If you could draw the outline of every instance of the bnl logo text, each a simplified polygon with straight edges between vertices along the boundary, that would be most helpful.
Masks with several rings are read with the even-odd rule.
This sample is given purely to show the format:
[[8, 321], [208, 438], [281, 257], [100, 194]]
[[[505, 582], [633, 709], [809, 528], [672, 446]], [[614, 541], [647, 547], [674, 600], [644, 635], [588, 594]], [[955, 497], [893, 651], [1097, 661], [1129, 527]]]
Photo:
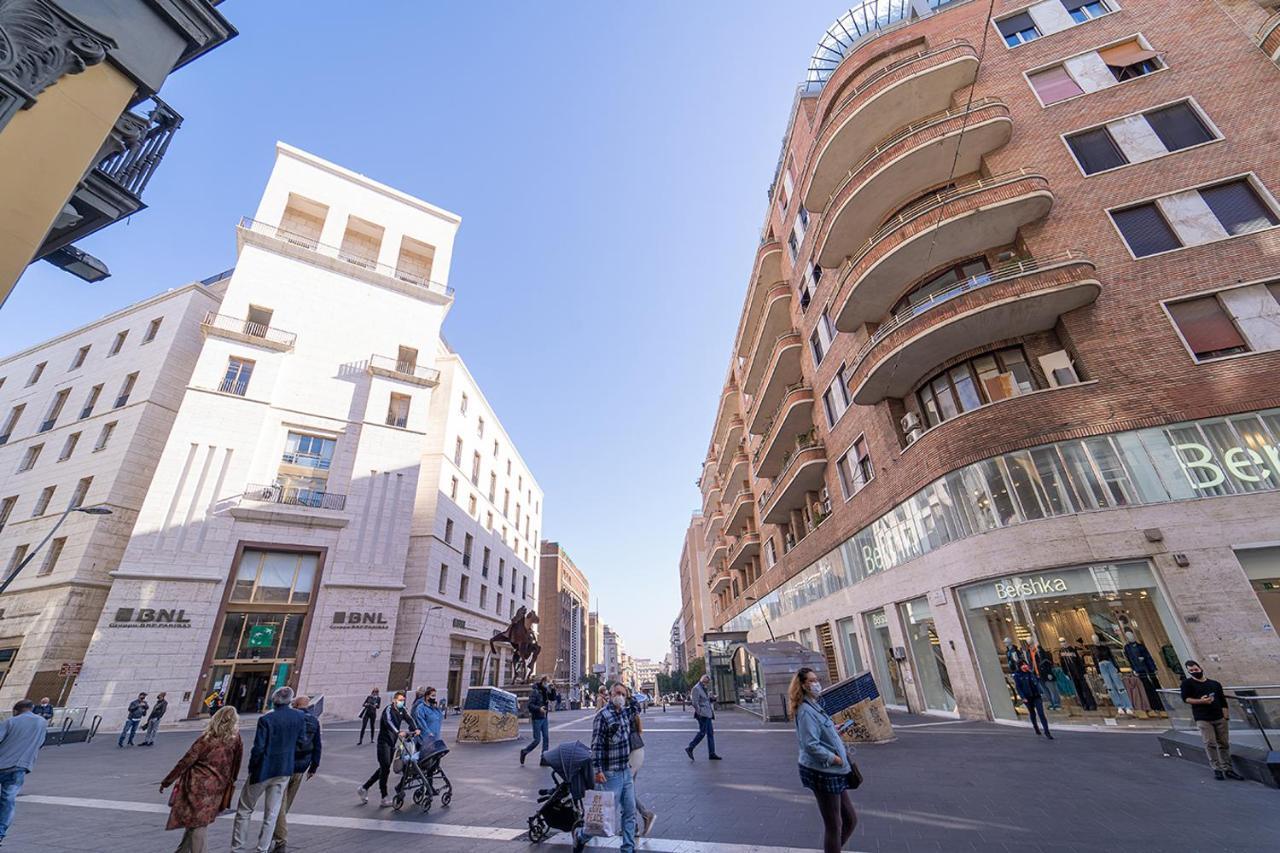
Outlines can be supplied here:
[[119, 608], [115, 616], [114, 622], [134, 622], [142, 624], [153, 623], [163, 623], [190, 624], [190, 620], [185, 617], [185, 609]]
[[350, 625], [387, 625], [384, 614], [379, 612], [336, 611], [333, 616], [333, 625], [339, 625], [343, 624]]

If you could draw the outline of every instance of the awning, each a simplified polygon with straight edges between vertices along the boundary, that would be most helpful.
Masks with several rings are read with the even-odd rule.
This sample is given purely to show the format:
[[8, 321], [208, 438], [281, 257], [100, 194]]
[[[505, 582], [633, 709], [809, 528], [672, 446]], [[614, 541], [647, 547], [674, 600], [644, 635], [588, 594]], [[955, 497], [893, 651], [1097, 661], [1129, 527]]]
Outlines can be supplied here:
[[1135, 40], [1097, 51], [1100, 57], [1106, 65], [1116, 67], [1127, 67], [1157, 57], [1159, 53], [1153, 50], [1145, 49]]

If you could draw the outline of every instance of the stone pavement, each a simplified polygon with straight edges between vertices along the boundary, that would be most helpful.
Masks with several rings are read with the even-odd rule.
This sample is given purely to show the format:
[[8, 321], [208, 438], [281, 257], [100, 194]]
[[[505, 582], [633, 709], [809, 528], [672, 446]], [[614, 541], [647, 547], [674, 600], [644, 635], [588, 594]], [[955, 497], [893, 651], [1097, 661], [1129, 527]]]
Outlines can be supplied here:
[[[855, 756], [867, 781], [854, 795], [861, 822], [847, 849], [857, 851], [1011, 853], [1069, 853], [1175, 851], [1249, 853], [1280, 850], [1279, 793], [1254, 783], [1216, 782], [1198, 764], [1162, 757], [1153, 734], [1061, 732], [1053, 743], [1037, 738], [1028, 729], [894, 714], [899, 739], [891, 744], [861, 747]], [[788, 724], [763, 724], [741, 712], [723, 712], [716, 723], [721, 762], [707, 762], [704, 747], [691, 765], [682, 749], [697, 727], [685, 712], [646, 713], [646, 764], [637, 785], [659, 817], [653, 837], [639, 849], [690, 853], [778, 853], [814, 848], [820, 841], [820, 824], [810, 794], [797, 783], [795, 734]], [[404, 812], [359, 805], [353, 792], [377, 764], [371, 746], [356, 747], [356, 724], [327, 724], [321, 772], [303, 787], [290, 818], [290, 850], [314, 852], [407, 848], [456, 852], [537, 850], [519, 838], [533, 809], [537, 787], [549, 784], [549, 770], [537, 767], [535, 755], [523, 769], [517, 764], [518, 743], [455, 746], [444, 764], [456, 788], [452, 806], [423, 815], [406, 804]], [[152, 749], [117, 750], [114, 733], [104, 732], [92, 743], [45, 748], [27, 782], [4, 850], [65, 853], [170, 853], [181, 835], [162, 831], [168, 809], [156, 786], [195, 735], [169, 730]], [[552, 743], [591, 737], [589, 714], [568, 712], [552, 714]], [[223, 816], [210, 829], [210, 850], [228, 850], [231, 820]], [[554, 851], [566, 849], [560, 836], [541, 845]], [[449, 718], [445, 735], [450, 742], [457, 718]]]

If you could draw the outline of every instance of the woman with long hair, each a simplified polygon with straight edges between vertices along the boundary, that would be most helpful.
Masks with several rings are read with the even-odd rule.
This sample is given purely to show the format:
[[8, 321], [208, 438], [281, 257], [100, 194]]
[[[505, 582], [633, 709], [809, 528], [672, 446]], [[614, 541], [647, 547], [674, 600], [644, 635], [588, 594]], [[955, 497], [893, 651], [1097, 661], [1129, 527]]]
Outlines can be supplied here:
[[788, 695], [791, 713], [796, 722], [799, 751], [799, 773], [802, 784], [813, 792], [824, 824], [823, 853], [838, 853], [851, 836], [856, 826], [857, 818], [847, 790], [850, 765], [846, 749], [834, 723], [818, 701], [822, 688], [817, 673], [809, 667], [801, 667], [791, 682]]
[[206, 829], [222, 811], [230, 807], [243, 755], [243, 746], [238, 729], [239, 719], [236, 708], [224, 705], [212, 715], [202, 733], [159, 785], [162, 793], [171, 785], [175, 786], [168, 802], [171, 808], [165, 830], [180, 828], [185, 830], [176, 853], [206, 853]]

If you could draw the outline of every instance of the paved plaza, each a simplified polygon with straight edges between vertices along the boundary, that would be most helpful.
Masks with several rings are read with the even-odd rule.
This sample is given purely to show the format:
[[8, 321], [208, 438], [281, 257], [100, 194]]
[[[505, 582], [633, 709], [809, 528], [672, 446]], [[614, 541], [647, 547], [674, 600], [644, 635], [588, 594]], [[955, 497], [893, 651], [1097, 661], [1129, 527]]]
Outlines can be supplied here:
[[[898, 739], [890, 744], [861, 747], [855, 755], [867, 781], [853, 796], [861, 817], [849, 851], [981, 851], [985, 853], [1069, 853], [1173, 851], [1249, 853], [1280, 850], [1279, 794], [1256, 783], [1215, 782], [1199, 764], [1162, 757], [1154, 734], [1062, 732], [1050, 743], [1025, 730], [987, 723], [894, 715]], [[692, 765], [681, 749], [697, 728], [689, 715], [674, 709], [646, 713], [646, 763], [637, 786], [659, 816], [653, 835], [639, 849], [680, 853], [773, 853], [813, 849], [821, 838], [812, 796], [797, 783], [795, 736], [788, 724], [764, 724], [741, 712], [724, 712], [718, 720], [717, 745], [726, 760], [708, 763], [703, 747]], [[290, 849], [314, 853], [359, 850], [521, 851], [535, 849], [521, 838], [539, 786], [548, 784], [548, 769], [517, 764], [518, 743], [456, 746], [444, 762], [456, 789], [452, 806], [423, 815], [407, 804], [401, 813], [358, 803], [354, 791], [376, 764], [372, 745], [356, 746], [356, 725], [335, 723], [326, 727], [321, 772], [303, 786], [290, 818]], [[195, 732], [168, 731], [153, 748], [117, 749], [113, 732], [102, 732], [93, 743], [46, 747], [27, 782], [5, 850], [57, 853], [170, 853], [181, 833], [163, 831], [167, 809], [157, 783], [182, 753]], [[591, 737], [589, 714], [567, 712], [552, 714], [552, 743]], [[223, 815], [210, 830], [210, 850], [228, 850], [232, 819]], [[569, 842], [560, 835], [541, 845], [556, 850]], [[445, 738], [452, 742], [457, 717], [448, 719]]]

